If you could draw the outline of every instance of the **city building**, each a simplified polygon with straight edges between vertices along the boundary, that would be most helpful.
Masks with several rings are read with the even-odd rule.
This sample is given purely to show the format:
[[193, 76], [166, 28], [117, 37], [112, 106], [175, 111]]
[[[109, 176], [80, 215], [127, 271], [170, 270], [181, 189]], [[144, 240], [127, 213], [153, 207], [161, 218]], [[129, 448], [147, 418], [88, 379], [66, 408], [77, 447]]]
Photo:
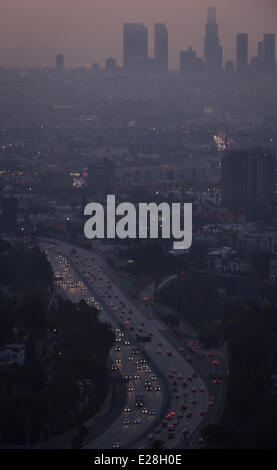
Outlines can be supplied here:
[[114, 72], [116, 70], [117, 66], [117, 62], [114, 58], [110, 57], [105, 61], [105, 66], [106, 70], [110, 72]]
[[236, 48], [236, 65], [237, 75], [240, 76], [246, 76], [248, 68], [248, 34], [243, 33], [239, 33], [238, 35], [237, 33]]
[[115, 178], [115, 172], [114, 165], [110, 162], [106, 162], [102, 164], [89, 165], [88, 170], [88, 188], [90, 193], [97, 195], [103, 195], [112, 194], [114, 190]]
[[203, 64], [202, 59], [197, 57], [195, 50], [194, 52], [190, 46], [188, 50], [189, 51], [181, 51], [180, 54], [180, 72], [181, 76], [187, 77], [194, 78], [201, 75], [203, 71]]
[[264, 73], [269, 74], [273, 73], [275, 68], [275, 34], [265, 34], [263, 39], [262, 46], [262, 55], [263, 69]]
[[64, 70], [64, 55], [60, 54], [59, 53], [56, 57], [56, 71], [59, 72], [63, 72]]
[[23, 344], [8, 344], [6, 345], [0, 349], [0, 369], [7, 368], [15, 366], [20, 366], [24, 365], [25, 361], [25, 345]]
[[268, 207], [274, 202], [275, 190], [275, 156], [272, 151], [254, 150], [252, 151], [228, 151], [224, 154], [223, 161], [223, 172], [222, 176], [223, 190], [223, 204], [227, 206], [238, 207]]
[[252, 71], [257, 75], [270, 75], [274, 73], [275, 69], [275, 34], [265, 34], [262, 41], [259, 41], [257, 45], [257, 57], [253, 57], [251, 64]]
[[144, 24], [140, 23], [124, 23], [123, 40], [123, 46], [124, 68], [133, 68], [137, 69], [147, 60], [148, 56], [148, 28]]
[[231, 60], [227, 61], [226, 60], [225, 69], [226, 73], [230, 76], [233, 77], [234, 75], [234, 62]]
[[157, 23], [159, 24], [155, 24], [155, 62], [157, 69], [161, 72], [167, 72], [168, 70], [168, 33], [167, 28], [165, 24]]
[[223, 53], [222, 48], [220, 44], [218, 32], [218, 25], [216, 21], [216, 8], [211, 6], [208, 10], [208, 18], [206, 26], [206, 31], [204, 43], [204, 53], [206, 68], [206, 72], [208, 76], [218, 74], [222, 68]]
[[15, 232], [17, 228], [18, 216], [18, 202], [17, 198], [10, 196], [5, 196], [5, 194], [2, 198], [2, 219], [4, 228], [7, 233], [13, 233]]

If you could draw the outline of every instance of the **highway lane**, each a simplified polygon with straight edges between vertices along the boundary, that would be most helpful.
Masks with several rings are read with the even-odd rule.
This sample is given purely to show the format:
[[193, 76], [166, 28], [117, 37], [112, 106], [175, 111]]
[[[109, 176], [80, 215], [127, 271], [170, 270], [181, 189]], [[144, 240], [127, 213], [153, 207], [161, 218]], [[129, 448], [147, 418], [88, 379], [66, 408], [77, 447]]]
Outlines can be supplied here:
[[[67, 260], [72, 260], [71, 273], [79, 286], [79, 298], [84, 298], [88, 301], [101, 303], [106, 307], [100, 312], [103, 320], [111, 322], [116, 329], [119, 321], [121, 322], [123, 331], [128, 332], [128, 336], [134, 343], [137, 339], [135, 334], [143, 334], [147, 336], [151, 331], [151, 343], [145, 344], [145, 354], [153, 364], [162, 369], [168, 378], [168, 383], [171, 390], [169, 407], [165, 415], [156, 424], [154, 416], [142, 416], [141, 410], [134, 409], [134, 392], [130, 392], [126, 406], [131, 408], [130, 414], [131, 425], [123, 426], [123, 416], [114, 423], [109, 431], [91, 442], [87, 447], [92, 448], [112, 448], [116, 436], [120, 436], [120, 446], [126, 446], [136, 438], [136, 434], [144, 434], [144, 438], [137, 442], [136, 447], [147, 446], [146, 434], [151, 431], [153, 438], [158, 438], [166, 441], [165, 447], [173, 448], [179, 445], [183, 429], [187, 429], [190, 435], [193, 435], [204, 418], [200, 414], [201, 410], [207, 414], [209, 395], [203, 379], [196, 375], [192, 366], [183, 355], [179, 353], [164, 330], [164, 326], [156, 319], [147, 319], [142, 311], [127, 298], [110, 280], [106, 273], [100, 256], [88, 250], [81, 248], [77, 248], [77, 254], [72, 253], [73, 246], [59, 241], [55, 248], [55, 252]], [[155, 392], [143, 392], [147, 401], [147, 407], [149, 411], [155, 411], [157, 416], [162, 406], [162, 396], [165, 391]], [[134, 360], [130, 367], [131, 350], [127, 347], [122, 362], [119, 366], [125, 374], [128, 369], [133, 377], [134, 373]], [[164, 421], [173, 422], [176, 430], [175, 439], [167, 440], [167, 428], [162, 426]], [[135, 426], [132, 420], [139, 416], [143, 420], [141, 424]], [[167, 420], [166, 416], [175, 411], [175, 416]], [[111, 354], [114, 361], [117, 359], [114, 349]], [[72, 300], [77, 301], [76, 295], [70, 292]], [[139, 390], [144, 390], [144, 386], [134, 385]], [[187, 381], [187, 387], [183, 389], [182, 382]], [[181, 410], [182, 404], [186, 405], [186, 410]], [[172, 385], [172, 380], [176, 380], [177, 385]], [[186, 417], [191, 411], [192, 417]], [[145, 371], [143, 379], [148, 375]], [[139, 432], [135, 429], [141, 428]]]
[[[130, 412], [123, 414], [109, 429], [109, 433], [100, 438], [100, 444], [96, 438], [95, 448], [111, 448], [115, 443], [115, 436], [120, 435], [120, 446], [124, 445], [126, 440], [130, 439], [128, 432], [132, 426], [134, 435], [138, 434], [142, 434], [150, 427], [155, 420], [155, 416], [149, 416], [142, 413], [141, 409], [137, 409], [135, 405], [135, 394], [143, 391], [145, 400], [145, 407], [149, 411], [159, 410], [162, 399], [162, 395], [159, 391], [150, 393], [145, 391], [144, 381], [155, 376], [149, 372], [148, 373], [146, 364], [140, 362], [144, 360], [141, 354], [133, 355], [133, 344], [127, 338], [125, 332], [118, 327], [118, 321], [115, 321], [111, 311], [109, 316], [103, 308], [100, 314], [100, 319], [110, 323], [113, 327], [116, 334], [116, 342], [110, 354], [113, 363], [121, 373], [124, 378], [127, 375], [132, 377], [131, 381], [128, 383], [128, 387], [134, 387], [135, 391], [128, 392], [128, 397], [123, 409], [130, 409]], [[90, 294], [89, 290], [80, 278], [80, 275], [72, 269], [69, 259], [58, 251], [47, 249], [48, 258], [53, 268], [55, 276], [59, 279], [58, 284], [65, 291], [67, 296], [74, 302], [78, 302], [83, 299], [99, 308], [100, 304], [95, 297]], [[153, 388], [156, 387], [162, 388], [158, 379], [151, 380]], [[127, 426], [123, 424], [124, 419], [130, 420], [131, 424]], [[134, 420], [139, 418], [142, 422], [135, 425]], [[139, 360], [139, 367], [133, 364]], [[129, 344], [124, 344], [126, 340]], [[121, 351], [116, 351], [119, 347]]]

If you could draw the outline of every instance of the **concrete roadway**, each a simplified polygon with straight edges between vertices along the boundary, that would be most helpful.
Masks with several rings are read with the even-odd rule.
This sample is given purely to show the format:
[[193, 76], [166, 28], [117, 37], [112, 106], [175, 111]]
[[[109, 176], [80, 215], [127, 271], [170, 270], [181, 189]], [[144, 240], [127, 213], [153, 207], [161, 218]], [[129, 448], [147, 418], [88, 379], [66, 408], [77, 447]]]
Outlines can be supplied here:
[[[90, 441], [84, 448], [101, 449], [110, 449], [117, 443], [123, 448], [147, 448], [151, 443], [148, 438], [150, 433], [153, 439], [162, 439], [165, 443], [164, 447], [168, 449], [186, 445], [192, 437], [198, 436], [198, 430], [206, 418], [200, 415], [200, 412], [208, 413], [209, 392], [204, 378], [194, 372], [193, 363], [187, 361], [188, 352], [178, 352], [176, 338], [171, 338], [169, 330], [157, 319], [148, 319], [144, 308], [140, 308], [125, 295], [110, 279], [101, 256], [83, 248], [77, 248], [65, 242], [58, 242], [53, 246], [49, 240], [41, 245], [48, 250], [49, 259], [56, 275], [61, 277], [60, 285], [73, 302], [77, 302], [82, 298], [88, 302], [96, 304], [101, 309], [100, 320], [109, 322], [116, 332], [117, 340], [110, 354], [113, 363], [124, 377], [129, 374], [133, 379], [125, 386], [135, 388], [134, 392], [129, 390], [124, 408], [130, 408], [130, 412], [122, 412], [106, 431]], [[145, 344], [145, 355], [137, 341], [136, 334], [148, 336], [151, 331], [151, 342]], [[169, 440], [167, 436], [167, 427], [163, 426], [164, 421], [170, 424], [175, 423], [175, 437]], [[144, 404], [142, 408], [135, 408], [135, 397], [137, 392], [143, 392]], [[152, 390], [148, 392], [143, 384], [147, 378], [151, 381]], [[155, 413], [155, 415], [143, 414], [142, 409]], [[166, 417], [172, 412], [177, 413], [170, 420]], [[182, 431], [187, 429], [187, 437], [184, 441]], [[133, 354], [134, 347], [139, 348], [139, 354]], [[140, 424], [133, 423], [137, 417], [141, 420]], [[123, 424], [125, 419], [129, 420], [131, 424]], [[185, 405], [186, 409], [181, 411], [181, 405]], [[183, 381], [187, 383], [186, 387], [181, 386]], [[155, 391], [155, 387], [160, 387], [161, 391]], [[192, 413], [192, 417], [187, 417], [187, 413]], [[177, 385], [173, 385], [171, 381], [176, 381]], [[115, 350], [120, 346], [120, 351]], [[136, 374], [140, 379], [135, 379]], [[76, 250], [76, 255], [72, 250]]]

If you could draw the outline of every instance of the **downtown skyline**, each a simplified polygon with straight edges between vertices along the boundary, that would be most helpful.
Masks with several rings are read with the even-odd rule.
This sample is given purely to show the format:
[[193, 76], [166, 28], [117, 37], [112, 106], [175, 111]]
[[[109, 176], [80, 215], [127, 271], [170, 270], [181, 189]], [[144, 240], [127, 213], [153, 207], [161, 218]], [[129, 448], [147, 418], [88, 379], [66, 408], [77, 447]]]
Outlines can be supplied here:
[[[261, 40], [264, 33], [277, 33], [274, 17], [277, 9], [272, 0], [246, 0], [232, 2], [232, 7], [224, 0], [205, 1], [199, 0], [195, 6], [191, 0], [158, 0], [150, 0], [145, 2], [129, 1], [128, 6], [125, 0], [101, 1], [95, 0], [78, 2], [71, 0], [66, 0], [67, 10], [64, 9], [65, 2], [61, 0], [56, 2], [41, 0], [37, 0], [35, 6], [33, 0], [23, 0], [19, 3], [14, 0], [1, 0], [0, 5], [1, 14], [0, 27], [0, 65], [4, 67], [28, 67], [53, 66], [56, 54], [63, 53], [66, 58], [66, 66], [75, 67], [98, 62], [102, 65], [109, 56], [115, 57], [119, 64], [123, 64], [122, 44], [123, 24], [130, 22], [143, 22], [149, 30], [149, 56], [154, 57], [154, 23], [166, 23], [169, 36], [169, 67], [178, 68], [180, 50], [186, 50], [190, 45], [200, 57], [204, 56], [203, 43], [205, 32], [206, 14], [208, 6], [215, 6], [217, 10], [217, 20], [219, 27], [219, 35], [223, 49], [223, 62], [235, 59], [237, 33], [249, 33], [249, 57], [256, 55], [257, 42]], [[8, 26], [17, 24], [15, 29]], [[169, 3], [176, 7], [170, 9]], [[9, 32], [13, 29], [13, 35]]]

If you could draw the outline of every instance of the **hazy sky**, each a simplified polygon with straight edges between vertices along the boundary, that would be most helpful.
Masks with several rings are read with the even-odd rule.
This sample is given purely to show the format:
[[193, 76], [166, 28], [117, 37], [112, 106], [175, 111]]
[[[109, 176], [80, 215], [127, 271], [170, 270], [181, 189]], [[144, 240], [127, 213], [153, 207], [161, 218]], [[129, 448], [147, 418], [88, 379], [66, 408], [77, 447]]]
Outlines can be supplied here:
[[98, 61], [102, 64], [107, 56], [114, 56], [121, 64], [122, 58], [122, 23], [127, 22], [144, 22], [149, 28], [150, 56], [153, 52], [153, 23], [164, 22], [168, 26], [170, 46], [170, 65], [177, 66], [179, 51], [185, 49], [190, 45], [202, 56], [203, 48], [204, 27], [206, 20], [206, 11], [208, 6], [216, 6], [221, 40], [224, 47], [224, 60], [233, 59], [235, 51], [235, 35], [239, 32], [249, 32], [250, 56], [256, 53], [256, 44], [265, 32], [277, 32], [277, 0], [0, 0], [0, 66], [30, 66], [53, 65], [56, 53], [64, 53], [67, 66], [76, 66]]

